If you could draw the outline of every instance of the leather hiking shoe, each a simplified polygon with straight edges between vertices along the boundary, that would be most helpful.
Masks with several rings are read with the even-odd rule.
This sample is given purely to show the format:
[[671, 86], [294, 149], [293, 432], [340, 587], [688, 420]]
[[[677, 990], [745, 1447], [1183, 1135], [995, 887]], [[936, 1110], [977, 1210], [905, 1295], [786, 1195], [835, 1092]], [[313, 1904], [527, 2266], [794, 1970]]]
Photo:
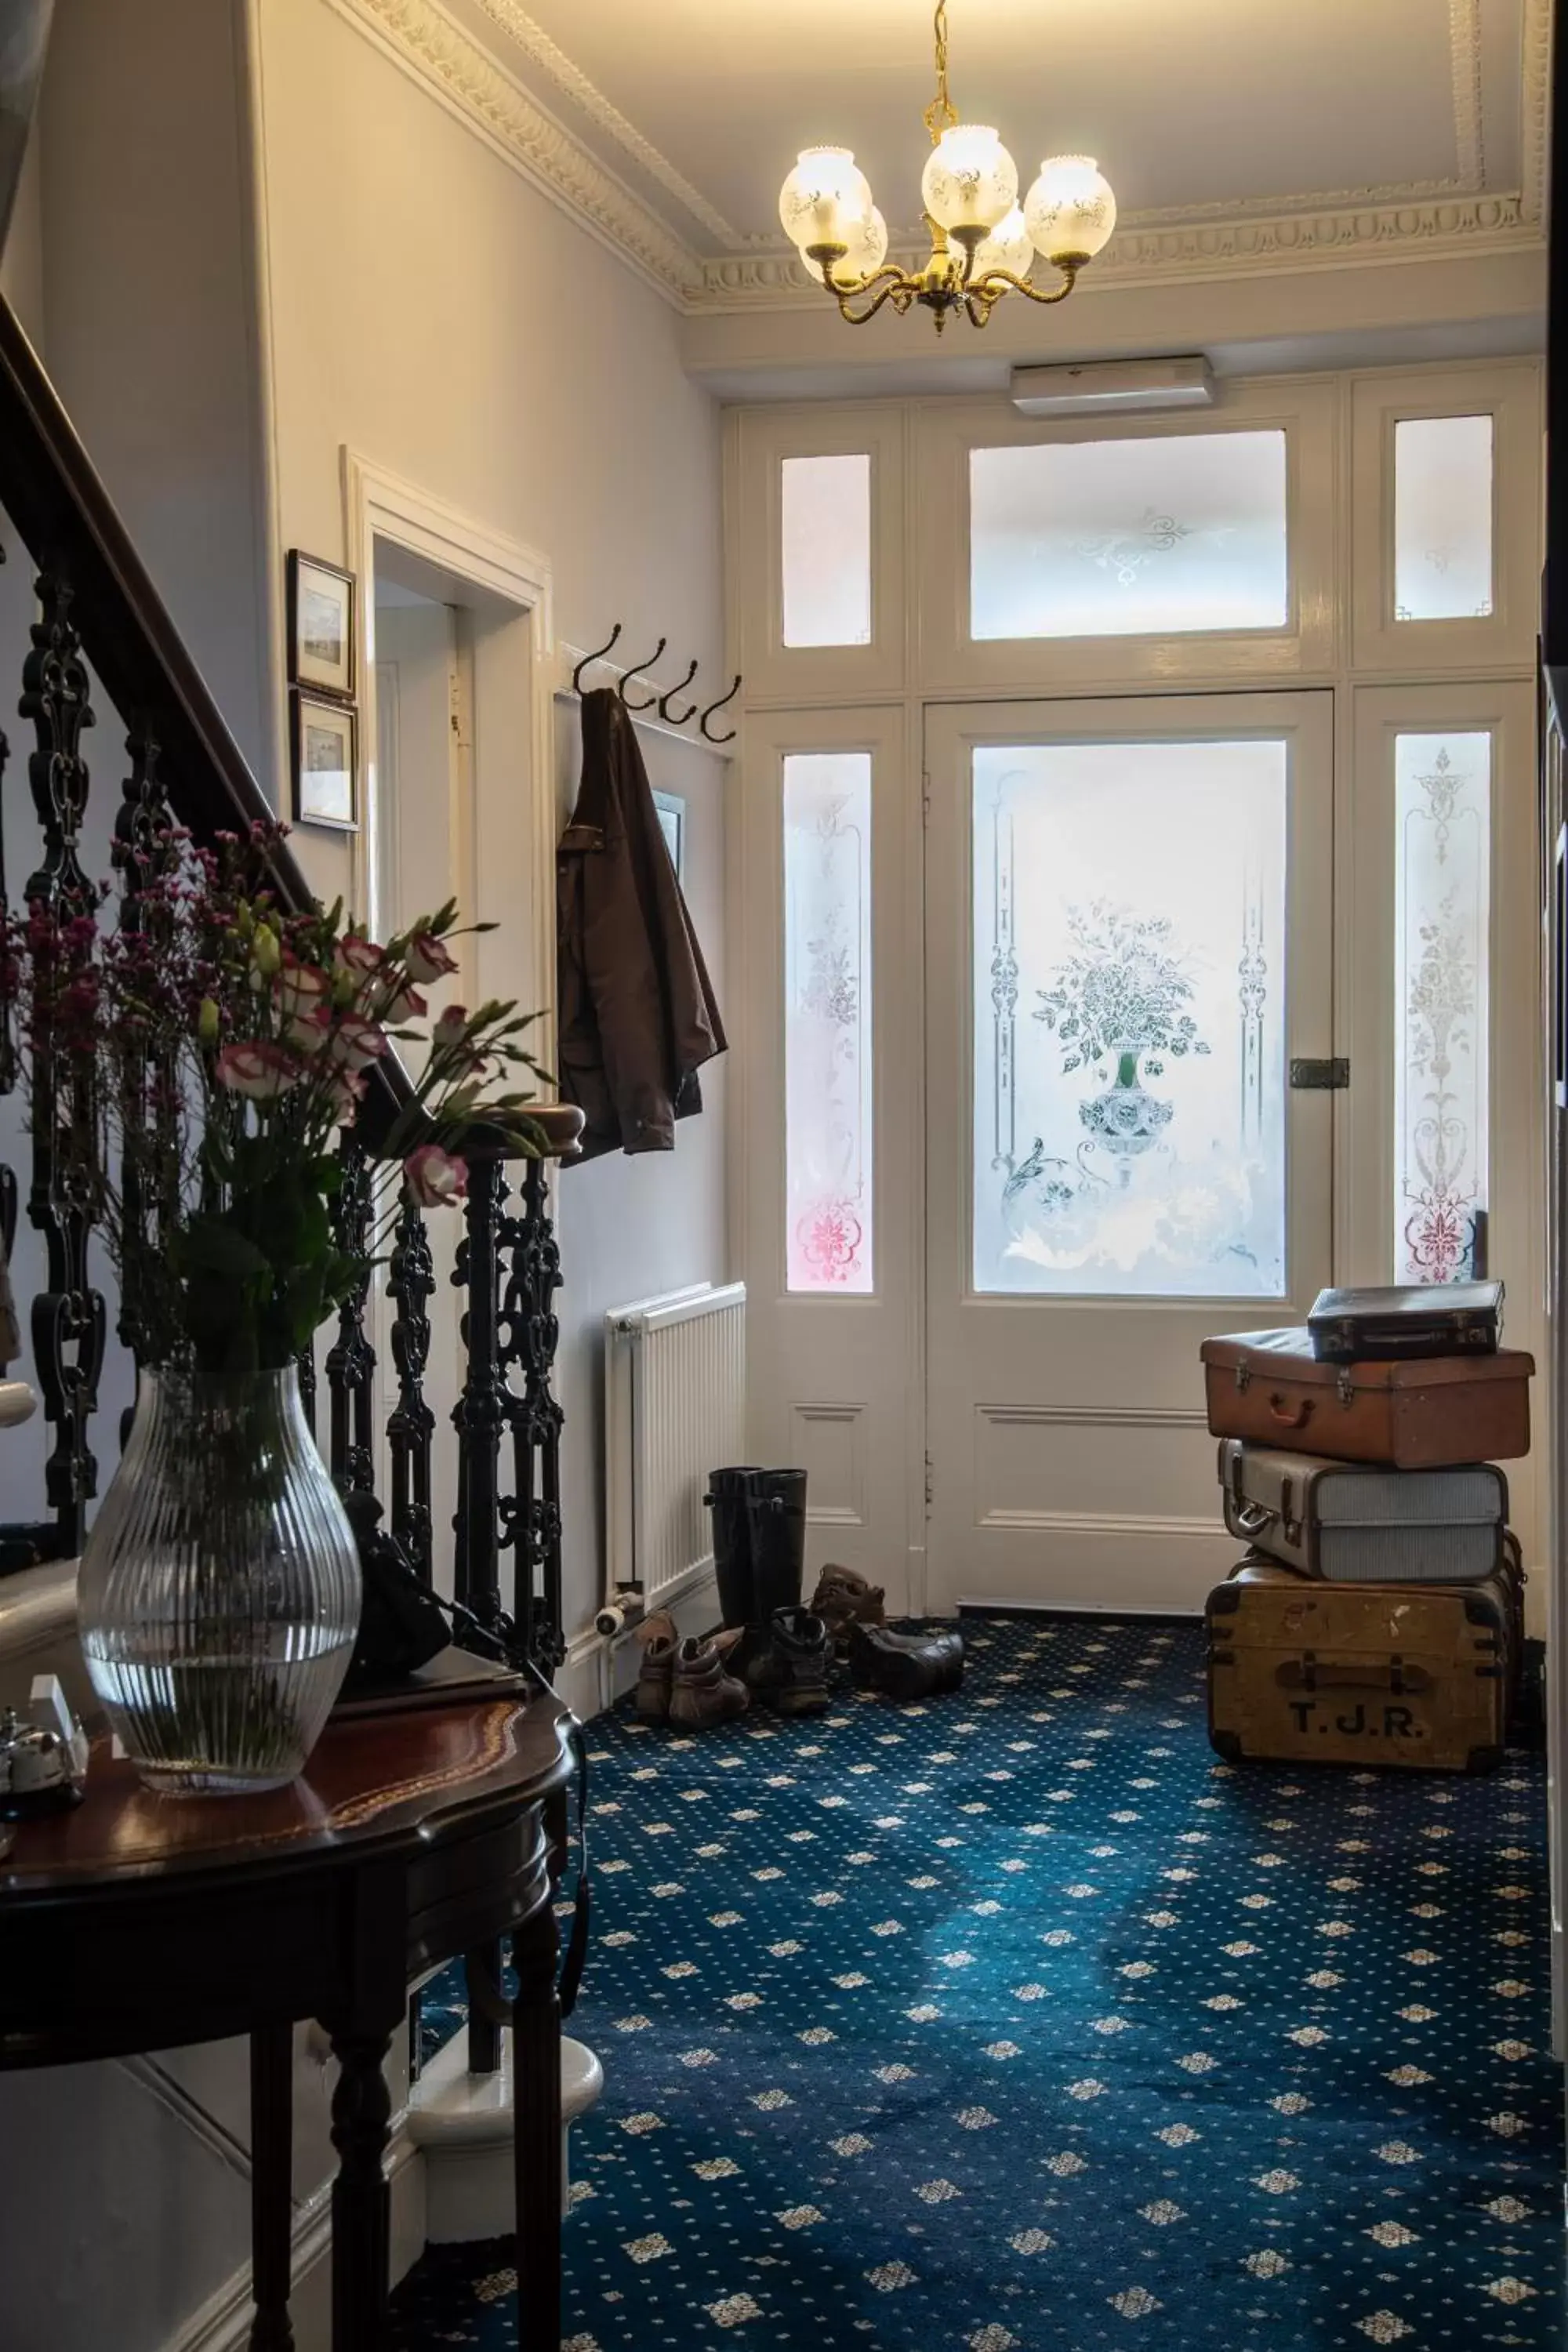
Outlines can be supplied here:
[[663, 1721], [668, 1717], [672, 1681], [672, 1672], [678, 1642], [674, 1622], [666, 1612], [658, 1612], [636, 1631], [643, 1653], [635, 1701], [637, 1717], [647, 1721]]
[[805, 1716], [824, 1713], [828, 1706], [827, 1675], [832, 1657], [832, 1644], [828, 1629], [819, 1615], [795, 1605], [778, 1609], [770, 1620], [768, 1647], [752, 1660], [747, 1673], [752, 1690], [783, 1716]]
[[884, 1589], [871, 1585], [864, 1576], [847, 1567], [828, 1563], [821, 1570], [810, 1606], [827, 1623], [837, 1654], [845, 1655], [851, 1624], [881, 1625], [885, 1620]]
[[668, 1720], [685, 1728], [698, 1729], [746, 1713], [750, 1703], [747, 1687], [726, 1671], [724, 1654], [713, 1639], [688, 1638], [680, 1643], [673, 1661]]
[[898, 1633], [884, 1628], [856, 1625], [849, 1628], [848, 1662], [851, 1679], [858, 1687], [879, 1691], [898, 1701], [907, 1702], [957, 1690], [963, 1682], [964, 1661], [963, 1635], [955, 1631], [917, 1635]]

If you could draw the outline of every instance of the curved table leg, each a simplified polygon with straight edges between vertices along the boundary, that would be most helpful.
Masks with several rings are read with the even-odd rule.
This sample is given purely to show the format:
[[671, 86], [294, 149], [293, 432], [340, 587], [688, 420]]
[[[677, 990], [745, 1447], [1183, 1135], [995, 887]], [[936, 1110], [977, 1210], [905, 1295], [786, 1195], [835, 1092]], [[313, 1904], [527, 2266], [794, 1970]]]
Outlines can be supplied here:
[[382, 2163], [389, 2137], [391, 2100], [383, 2068], [393, 2035], [388, 2031], [333, 2033], [331, 2044], [341, 2067], [331, 2103], [331, 2137], [341, 2162], [332, 2190], [332, 2352], [378, 2352], [385, 2338], [389, 2289], [390, 2195]]
[[250, 2038], [250, 2099], [252, 2179], [252, 2284], [254, 2314], [248, 2352], [294, 2352], [295, 2340], [289, 2310], [291, 2259], [291, 2118], [292, 2027], [286, 2022], [253, 2030]]
[[563, 2194], [559, 2008], [556, 1992], [557, 1932], [552, 1903], [548, 1896], [513, 1935], [513, 1960], [518, 1980], [512, 2015], [519, 2352], [558, 2352], [561, 2336], [562, 2257], [561, 2232]]

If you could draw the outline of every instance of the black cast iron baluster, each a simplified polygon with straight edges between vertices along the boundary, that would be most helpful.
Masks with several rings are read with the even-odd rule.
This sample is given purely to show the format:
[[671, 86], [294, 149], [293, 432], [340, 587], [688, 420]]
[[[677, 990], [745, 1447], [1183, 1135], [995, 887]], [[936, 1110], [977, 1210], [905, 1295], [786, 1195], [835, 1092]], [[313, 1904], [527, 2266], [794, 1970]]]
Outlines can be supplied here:
[[[34, 1056], [32, 1177], [28, 1217], [46, 1243], [46, 1286], [32, 1303], [31, 1332], [43, 1411], [55, 1436], [46, 1465], [46, 1496], [55, 1519], [54, 1546], [59, 1558], [79, 1551], [86, 1527], [86, 1505], [97, 1492], [97, 1465], [89, 1441], [106, 1339], [105, 1302], [89, 1281], [88, 1253], [93, 1220], [93, 1073], [79, 1066], [60, 1073], [47, 1049]], [[70, 617], [71, 593], [68, 585], [46, 572], [36, 582], [41, 614], [31, 628], [19, 710], [35, 727], [36, 747], [28, 757], [29, 783], [44, 839], [43, 861], [26, 884], [26, 898], [58, 916], [90, 915], [97, 902], [78, 855], [89, 776], [79, 749], [81, 731], [93, 723], [80, 641]]]
[[296, 1365], [301, 1407], [312, 1438], [317, 1438], [317, 1378], [314, 1346], [313, 1342], [297, 1357]]
[[[160, 1351], [130, 1275], [133, 1263], [149, 1261], [166, 1248], [167, 1173], [178, 1150], [176, 1097], [180, 1076], [165, 1059], [126, 1073], [127, 1097], [121, 1108], [122, 1146], [121, 1178], [123, 1228], [141, 1236], [141, 1247], [124, 1253], [118, 1335], [133, 1356], [138, 1370]], [[174, 822], [159, 772], [160, 745], [144, 720], [137, 719], [125, 741], [131, 765], [115, 823], [110, 861], [122, 880], [119, 921], [122, 931], [142, 932], [150, 921], [145, 893], [175, 866], [178, 853], [169, 838]], [[134, 1408], [129, 1406], [121, 1417], [121, 1444], [127, 1443]]]
[[565, 1655], [562, 1612], [559, 1445], [563, 1415], [551, 1387], [560, 1331], [552, 1300], [562, 1280], [559, 1254], [548, 1207], [546, 1162], [532, 1160], [524, 1165], [522, 1216], [508, 1221], [511, 1255], [504, 1326], [506, 1367], [522, 1372], [521, 1394], [513, 1398], [510, 1416], [516, 1465], [516, 1491], [510, 1507], [509, 1531], [516, 1547], [519, 1612], [530, 1655], [543, 1672], [552, 1675]]
[[503, 1162], [497, 1152], [478, 1147], [468, 1152], [469, 1181], [465, 1213], [466, 1233], [458, 1250], [453, 1283], [466, 1291], [468, 1305], [460, 1324], [466, 1357], [464, 1387], [452, 1416], [458, 1438], [455, 1567], [456, 1597], [491, 1632], [510, 1633], [510, 1622], [502, 1606], [499, 1572], [499, 1448], [506, 1419], [506, 1393], [498, 1350], [500, 1235], [506, 1189]]
[[[326, 1358], [326, 1375], [330, 1396], [329, 1466], [341, 1489], [348, 1493], [374, 1490], [374, 1351], [364, 1327], [370, 1279], [368, 1267], [364, 1277], [340, 1308], [337, 1337]], [[369, 1162], [363, 1146], [345, 1137], [342, 1150], [342, 1181], [334, 1205], [333, 1223], [338, 1248], [363, 1255], [368, 1248], [373, 1202]]]
[[391, 1461], [390, 1533], [401, 1545], [426, 1584], [432, 1576], [431, 1461], [435, 1415], [425, 1396], [423, 1383], [431, 1345], [431, 1327], [426, 1308], [437, 1287], [430, 1243], [423, 1214], [415, 1203], [405, 1202], [399, 1217], [390, 1264], [388, 1289], [396, 1309], [391, 1330], [391, 1348], [398, 1379], [398, 1402], [386, 1424]]
[[533, 1521], [535, 1489], [531, 1433], [526, 1402], [510, 1377], [524, 1357], [529, 1302], [525, 1286], [526, 1223], [521, 1216], [509, 1213], [499, 1222], [498, 1244], [501, 1280], [497, 1328], [497, 1352], [501, 1379], [504, 1425], [510, 1440], [512, 1492], [498, 1497], [498, 1548], [511, 1554], [513, 1575], [513, 1613], [518, 1648], [526, 1655], [533, 1656], [536, 1622]]
[[124, 895], [121, 919], [123, 929], [142, 929], [142, 896], [174, 865], [177, 854], [169, 839], [174, 822], [159, 771], [162, 747], [144, 721], [137, 721], [125, 741], [132, 769], [122, 787], [121, 805], [116, 815], [110, 861], [122, 877]]

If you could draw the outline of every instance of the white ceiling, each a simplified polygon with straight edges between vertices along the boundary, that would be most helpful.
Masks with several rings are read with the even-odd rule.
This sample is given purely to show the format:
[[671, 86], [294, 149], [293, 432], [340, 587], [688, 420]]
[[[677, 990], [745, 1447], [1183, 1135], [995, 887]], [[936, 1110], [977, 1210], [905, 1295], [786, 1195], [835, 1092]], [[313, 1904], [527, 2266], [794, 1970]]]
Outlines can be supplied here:
[[[1118, 192], [1124, 226], [1219, 223], [1363, 203], [1539, 192], [1546, 0], [950, 0], [952, 95], [965, 118], [995, 123], [1027, 179], [1043, 154], [1067, 150], [1095, 152]], [[778, 184], [800, 144], [829, 139], [854, 148], [895, 231], [918, 223], [922, 110], [931, 92], [931, 20], [926, 0], [445, 0], [449, 16], [701, 261], [786, 251], [774, 212]]]

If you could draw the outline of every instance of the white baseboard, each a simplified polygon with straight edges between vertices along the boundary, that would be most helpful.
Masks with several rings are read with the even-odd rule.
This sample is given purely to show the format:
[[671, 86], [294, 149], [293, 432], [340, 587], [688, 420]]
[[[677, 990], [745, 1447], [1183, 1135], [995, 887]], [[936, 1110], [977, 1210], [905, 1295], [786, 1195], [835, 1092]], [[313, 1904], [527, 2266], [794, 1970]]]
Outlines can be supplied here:
[[[633, 1631], [605, 1637], [591, 1626], [569, 1643], [566, 1658], [555, 1679], [556, 1693], [584, 1723], [612, 1706], [636, 1682], [640, 1654]], [[673, 1602], [666, 1604], [682, 1636], [706, 1632], [718, 1622], [717, 1586], [713, 1569], [710, 1565], [680, 1590]]]
[[[290, 2311], [298, 2352], [331, 2352], [331, 2183], [329, 2179], [296, 2209], [292, 2222]], [[385, 2165], [391, 2197], [390, 2267], [393, 2284], [400, 2281], [425, 2250], [426, 2239], [424, 2152], [409, 2138], [405, 2113], [395, 2123]], [[247, 2352], [252, 2322], [250, 2263], [247, 2263], [167, 2342], [163, 2352]]]

